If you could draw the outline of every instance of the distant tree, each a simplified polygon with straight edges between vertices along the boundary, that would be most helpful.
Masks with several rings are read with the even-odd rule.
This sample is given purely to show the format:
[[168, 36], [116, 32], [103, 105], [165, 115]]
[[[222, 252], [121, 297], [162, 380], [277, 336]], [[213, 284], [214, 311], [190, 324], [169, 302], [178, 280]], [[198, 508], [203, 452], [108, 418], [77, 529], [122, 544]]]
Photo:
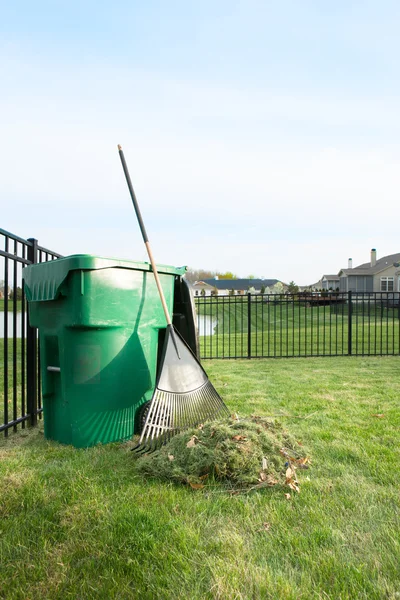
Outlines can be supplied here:
[[284, 287], [282, 283], [278, 281], [273, 287], [272, 289], [272, 293], [277, 294], [283, 294], [284, 292]]
[[185, 274], [186, 280], [192, 283], [206, 279], [212, 279], [216, 277], [220, 279], [237, 279], [237, 275], [230, 271], [224, 272], [226, 273], [221, 273], [217, 271], [212, 271], [204, 269], [198, 269], [188, 268]]
[[255, 278], [256, 277], [252, 274], [250, 274], [249, 276], [248, 274], [248, 279], [250, 279], [250, 280]]
[[261, 285], [260, 292], [261, 294], [265, 294], [266, 287], [264, 286], [266, 285]]
[[212, 296], [218, 296], [218, 290], [215, 286], [211, 291], [212, 292], [210, 292]]
[[225, 280], [229, 279], [227, 280], [237, 279], [237, 275], [229, 271], [228, 271], [224, 273], [217, 273], [219, 279]]
[[17, 287], [13, 292], [12, 296], [14, 301], [21, 300], [23, 295], [22, 289], [21, 287]]
[[214, 272], [202, 269], [194, 269], [188, 268], [188, 269], [185, 274], [185, 278], [191, 283], [195, 283], [197, 281], [201, 281], [201, 280], [214, 278], [214, 277], [216, 273]]
[[229, 292], [229, 296], [234, 296], [235, 292], [234, 289], [230, 289]]
[[299, 292], [299, 286], [294, 283], [296, 282], [292, 281], [288, 284], [288, 292], [291, 294], [295, 294]]

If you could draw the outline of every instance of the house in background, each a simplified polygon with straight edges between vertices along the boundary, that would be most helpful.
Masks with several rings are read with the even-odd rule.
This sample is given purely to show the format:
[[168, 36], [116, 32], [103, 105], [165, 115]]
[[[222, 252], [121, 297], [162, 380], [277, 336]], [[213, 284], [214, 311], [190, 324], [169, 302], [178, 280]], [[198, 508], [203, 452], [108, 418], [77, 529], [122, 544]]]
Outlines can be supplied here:
[[353, 268], [349, 258], [349, 268], [345, 269], [341, 269], [338, 275], [340, 279], [339, 284], [340, 292], [400, 292], [400, 253], [389, 255], [377, 260], [377, 254], [376, 249], [372, 249], [370, 261]]
[[242, 295], [248, 293], [249, 289], [256, 293], [261, 293], [261, 290], [265, 290], [265, 293], [275, 293], [278, 291], [283, 292], [287, 290], [287, 285], [276, 279], [253, 279], [249, 278], [241, 279], [223, 279], [213, 278], [195, 282], [191, 287], [194, 296], [226, 295], [232, 294], [235, 295]]
[[338, 275], [331, 274], [327, 274], [322, 276], [321, 281], [321, 285], [320, 289], [325, 290], [331, 290], [335, 291], [339, 287], [340, 281], [340, 279]]

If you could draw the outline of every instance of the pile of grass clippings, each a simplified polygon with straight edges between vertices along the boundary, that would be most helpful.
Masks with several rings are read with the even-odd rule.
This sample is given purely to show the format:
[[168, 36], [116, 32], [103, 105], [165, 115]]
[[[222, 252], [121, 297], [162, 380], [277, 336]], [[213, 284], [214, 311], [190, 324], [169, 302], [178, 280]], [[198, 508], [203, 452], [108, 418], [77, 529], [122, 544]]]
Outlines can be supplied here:
[[299, 486], [295, 471], [299, 468], [308, 468], [309, 460], [302, 446], [291, 437], [281, 424], [258, 416], [253, 416], [241, 419], [236, 417], [206, 423], [198, 428], [187, 430], [173, 437], [157, 451], [140, 456], [137, 461], [137, 471], [143, 475], [171, 481], [189, 484], [192, 488], [201, 489], [211, 482], [221, 482], [229, 485], [230, 489], [250, 489], [277, 485], [286, 486], [298, 492]]

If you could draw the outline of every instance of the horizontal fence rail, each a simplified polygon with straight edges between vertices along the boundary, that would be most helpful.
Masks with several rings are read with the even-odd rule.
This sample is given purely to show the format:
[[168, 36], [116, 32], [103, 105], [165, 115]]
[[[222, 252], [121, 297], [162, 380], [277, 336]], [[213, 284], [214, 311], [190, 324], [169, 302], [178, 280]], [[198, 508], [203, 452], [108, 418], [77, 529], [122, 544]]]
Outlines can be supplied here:
[[362, 355], [400, 355], [400, 305], [398, 292], [382, 293], [356, 293], [349, 292], [326, 294], [270, 294], [222, 295], [195, 297], [201, 358], [265, 358]]
[[0, 362], [1, 366], [0, 377], [0, 431], [6, 437], [10, 428], [17, 429], [19, 424], [23, 429], [27, 423], [35, 424], [42, 411], [41, 398], [40, 365], [37, 329], [29, 327], [22, 271], [28, 265], [55, 259], [61, 255], [38, 245], [35, 239], [23, 239], [0, 228]]

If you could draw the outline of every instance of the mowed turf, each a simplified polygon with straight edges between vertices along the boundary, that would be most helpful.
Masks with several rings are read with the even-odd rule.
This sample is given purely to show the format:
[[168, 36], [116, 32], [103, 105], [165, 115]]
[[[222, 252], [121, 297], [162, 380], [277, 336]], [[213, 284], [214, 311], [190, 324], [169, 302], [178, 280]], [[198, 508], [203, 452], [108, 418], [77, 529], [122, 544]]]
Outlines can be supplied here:
[[269, 360], [205, 361], [205, 369], [233, 413], [271, 416], [282, 423], [311, 456], [311, 468], [299, 471], [300, 493], [278, 486], [232, 496], [223, 485], [212, 485], [198, 491], [183, 485], [142, 478], [135, 470], [135, 460], [127, 444], [118, 443], [81, 450], [44, 440], [41, 426], [0, 440], [0, 597], [9, 599], [86, 599], [119, 598], [158, 599], [337, 598], [394, 599], [400, 597], [400, 505], [398, 467], [400, 459], [400, 357], [345, 357]]

